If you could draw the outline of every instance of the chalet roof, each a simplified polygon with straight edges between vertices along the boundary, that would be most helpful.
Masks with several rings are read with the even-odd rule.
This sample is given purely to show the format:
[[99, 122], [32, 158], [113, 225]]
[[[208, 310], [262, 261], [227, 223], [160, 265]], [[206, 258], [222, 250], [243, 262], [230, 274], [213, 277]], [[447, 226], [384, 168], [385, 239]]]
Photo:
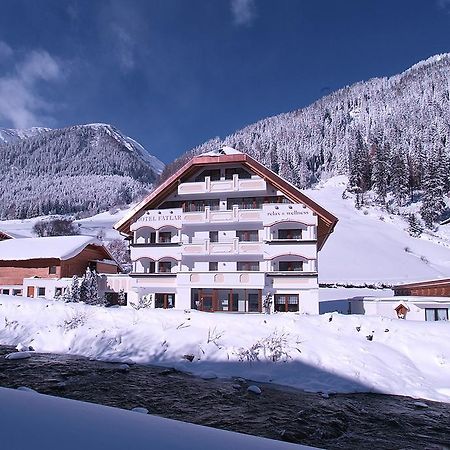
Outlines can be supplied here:
[[13, 261], [37, 259], [52, 259], [67, 260], [77, 255], [89, 245], [103, 247], [102, 243], [94, 237], [76, 235], [78, 236], [67, 236], [47, 237], [33, 238], [11, 239], [5, 240], [0, 242], [0, 261]]
[[217, 164], [240, 163], [249, 168], [255, 173], [264, 179], [269, 181], [275, 187], [286, 195], [286, 197], [296, 203], [302, 203], [306, 205], [318, 215], [318, 249], [320, 250], [329, 236], [333, 231], [338, 219], [333, 215], [304, 194], [296, 187], [260, 163], [250, 156], [230, 147], [224, 147], [216, 151], [211, 151], [197, 156], [193, 158], [174, 174], [152, 192], [123, 218], [113, 226], [120, 232], [130, 234], [130, 226], [137, 214], [146, 209], [150, 208], [154, 208], [166, 198], [177, 186], [181, 179], [179, 178], [188, 176], [200, 168], [210, 164]]

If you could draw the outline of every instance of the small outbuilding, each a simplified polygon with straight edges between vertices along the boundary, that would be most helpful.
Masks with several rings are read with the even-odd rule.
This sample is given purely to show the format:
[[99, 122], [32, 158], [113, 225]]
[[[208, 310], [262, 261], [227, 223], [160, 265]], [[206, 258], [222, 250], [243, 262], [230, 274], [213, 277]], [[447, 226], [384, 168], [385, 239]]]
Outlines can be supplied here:
[[[97, 239], [90, 236], [66, 236], [16, 239], [8, 239], [0, 242], [0, 294], [23, 295], [29, 297], [46, 296], [46, 285], [50, 285], [48, 280], [53, 280], [50, 284], [53, 289], [62, 288], [54, 282], [63, 278], [70, 278], [75, 275], [82, 276], [88, 267], [98, 273], [115, 274], [119, 272], [119, 266], [103, 244]], [[24, 279], [27, 279], [26, 292], [23, 292], [24, 286]], [[32, 283], [28, 280], [36, 280]]]

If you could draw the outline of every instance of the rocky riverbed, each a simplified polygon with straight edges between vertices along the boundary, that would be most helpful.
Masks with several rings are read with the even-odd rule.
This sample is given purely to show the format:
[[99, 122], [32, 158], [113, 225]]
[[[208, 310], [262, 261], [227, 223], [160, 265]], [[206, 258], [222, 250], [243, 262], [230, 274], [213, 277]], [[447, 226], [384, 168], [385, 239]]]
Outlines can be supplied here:
[[258, 384], [262, 392], [258, 395], [246, 389], [255, 383], [243, 379], [221, 380], [206, 380], [167, 368], [148, 366], [106, 363], [75, 356], [33, 353], [29, 359], [12, 360], [3, 358], [7, 353], [15, 351], [12, 347], [0, 346], [0, 386], [14, 388], [25, 386], [42, 393], [127, 409], [139, 407], [145, 408], [152, 414], [208, 426], [330, 449], [450, 449], [450, 404], [425, 401], [404, 397], [375, 394], [338, 394], [329, 396], [270, 385]]

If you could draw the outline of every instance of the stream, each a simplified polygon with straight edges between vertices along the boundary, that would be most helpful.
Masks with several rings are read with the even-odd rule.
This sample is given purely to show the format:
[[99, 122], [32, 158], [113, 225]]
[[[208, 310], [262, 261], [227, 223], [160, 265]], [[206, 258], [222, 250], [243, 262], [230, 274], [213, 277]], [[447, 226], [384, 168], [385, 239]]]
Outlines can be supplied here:
[[[428, 408], [421, 408], [413, 404], [418, 400], [413, 398], [378, 394], [336, 394], [325, 399], [319, 394], [239, 379], [225, 379], [205, 380], [172, 369], [153, 366], [132, 365], [128, 368], [119, 364], [94, 361], [79, 356], [33, 353], [32, 358], [17, 360], [4, 359], [3, 355], [15, 351], [13, 347], [0, 346], [0, 386], [14, 388], [25, 386], [42, 393], [127, 409], [144, 406], [152, 414], [202, 425], [329, 449], [450, 449], [450, 404], [426, 401]], [[248, 392], [247, 387], [256, 383], [262, 390], [261, 396]]]

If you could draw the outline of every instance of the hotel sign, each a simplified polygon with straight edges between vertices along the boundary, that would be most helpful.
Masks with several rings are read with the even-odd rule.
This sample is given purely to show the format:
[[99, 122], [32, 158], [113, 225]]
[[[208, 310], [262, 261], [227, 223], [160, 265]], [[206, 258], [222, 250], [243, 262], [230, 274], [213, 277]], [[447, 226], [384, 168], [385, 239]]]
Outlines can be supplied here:
[[308, 207], [303, 207], [303, 205], [295, 204], [281, 204], [277, 205], [263, 205], [263, 218], [264, 224], [268, 224], [281, 221], [297, 221], [308, 224], [315, 225], [317, 222], [317, 218]]
[[166, 226], [170, 225], [181, 229], [182, 223], [182, 219], [183, 217], [181, 208], [174, 208], [172, 209], [166, 209], [152, 210], [146, 211], [143, 215], [138, 218], [132, 226], [132, 229], [141, 227], [147, 225], [151, 227], [157, 229]]

